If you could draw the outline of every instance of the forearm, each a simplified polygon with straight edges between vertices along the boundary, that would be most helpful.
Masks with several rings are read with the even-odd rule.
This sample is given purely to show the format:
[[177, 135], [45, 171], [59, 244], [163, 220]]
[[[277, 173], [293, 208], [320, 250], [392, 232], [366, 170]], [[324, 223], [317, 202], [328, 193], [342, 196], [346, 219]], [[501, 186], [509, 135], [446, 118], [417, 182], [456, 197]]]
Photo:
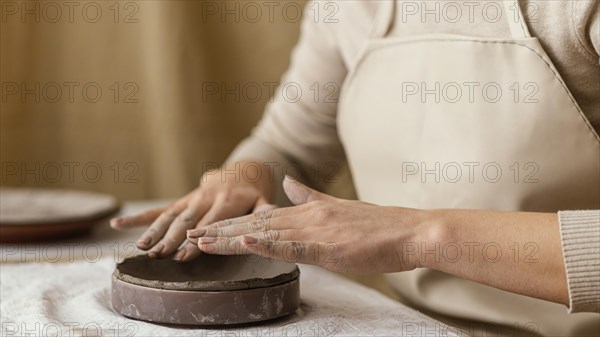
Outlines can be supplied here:
[[417, 247], [417, 265], [439, 270], [450, 274], [512, 292], [568, 305], [568, 291], [557, 215], [552, 213], [501, 212], [493, 211], [458, 210], [426, 210], [427, 232]]

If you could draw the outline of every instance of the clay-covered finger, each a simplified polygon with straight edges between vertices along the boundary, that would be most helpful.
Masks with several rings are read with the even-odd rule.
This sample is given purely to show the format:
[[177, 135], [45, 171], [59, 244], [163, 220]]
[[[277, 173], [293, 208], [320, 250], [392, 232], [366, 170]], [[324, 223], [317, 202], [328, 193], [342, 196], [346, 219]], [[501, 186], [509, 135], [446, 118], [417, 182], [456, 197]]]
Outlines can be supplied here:
[[275, 230], [273, 229], [265, 231], [252, 234], [240, 235], [240, 240], [242, 240], [244, 236], [248, 236], [261, 241], [299, 241], [306, 240], [310, 238], [310, 234], [302, 229], [291, 229]]
[[277, 219], [260, 219], [246, 223], [240, 223], [222, 227], [210, 226], [194, 229], [188, 231], [188, 240], [196, 244], [199, 237], [233, 237], [245, 234], [249, 234], [268, 230], [272, 228], [278, 228], [279, 222]]
[[231, 218], [214, 223], [206, 227], [215, 228], [220, 228], [242, 223], [247, 223], [259, 220], [276, 218], [283, 215], [289, 213], [289, 209], [283, 208], [278, 209], [272, 209], [253, 213], [243, 216]]
[[173, 220], [186, 206], [193, 192], [191, 192], [179, 199], [175, 203], [165, 208], [161, 208], [162, 212], [151, 222], [150, 226], [140, 237], [137, 242], [138, 248], [146, 250], [152, 247], [164, 234]]
[[173, 260], [181, 262], [184, 262], [191, 261], [202, 253], [196, 245], [188, 242], [186, 242], [179, 250], [175, 255], [173, 259]]
[[[327, 252], [329, 248], [321, 243], [314, 242], [294, 241], [273, 241], [265, 240], [252, 236], [242, 236], [241, 241], [243, 247], [241, 250], [255, 254], [260, 255], [264, 257], [296, 263], [315, 264], [322, 265], [326, 262], [323, 258], [323, 252]], [[326, 258], [332, 258], [330, 256]]]
[[229, 226], [221, 227], [209, 227], [205, 228], [204, 237], [232, 237], [239, 236], [245, 234], [249, 234], [261, 232], [268, 231], [272, 229], [282, 229], [283, 222], [280, 221], [278, 217], [274, 219], [261, 219], [254, 221], [246, 223], [241, 223]]
[[[196, 229], [187, 230], [186, 235], [188, 242], [196, 246], [198, 242], [198, 236], [192, 234], [199, 229], [205, 226], [205, 224], [217, 221], [227, 217], [227, 210], [222, 203], [216, 203], [205, 215], [196, 225]], [[205, 231], [199, 231], [203, 233]]]
[[173, 209], [167, 209], [158, 216], [145, 232], [141, 235], [137, 241], [137, 246], [141, 249], [147, 250], [156, 244], [164, 234], [167, 231], [168, 227], [177, 215], [178, 211]]
[[166, 206], [161, 208], [158, 208], [147, 210], [131, 216], [122, 216], [114, 218], [110, 220], [110, 224], [112, 228], [120, 230], [136, 227], [149, 225], [156, 220], [158, 216], [166, 210]]
[[179, 246], [183, 243], [186, 238], [186, 233], [188, 229], [193, 228], [202, 216], [207, 212], [211, 205], [212, 201], [209, 197], [202, 198], [200, 197], [191, 201], [187, 208], [175, 217], [170, 225], [167, 229], [162, 238], [148, 253], [149, 257], [164, 257], [171, 254], [176, 251]]
[[188, 210], [187, 209], [178, 216], [173, 219], [171, 223], [163, 234], [162, 239], [151, 248], [147, 254], [151, 257], [163, 257], [168, 255], [174, 252], [181, 244], [184, 240], [185, 236], [185, 232], [187, 229], [186, 225], [188, 222], [188, 220], [183, 221], [179, 220], [182, 217], [186, 217], [186, 219], [191, 216], [188, 214], [182, 214]]
[[242, 255], [248, 253], [243, 250], [243, 245], [241, 241], [241, 237], [202, 237], [198, 239], [198, 247], [201, 251], [209, 254], [226, 255]]
[[137, 242], [137, 246], [141, 249], [147, 250], [155, 246], [158, 241], [162, 238], [167, 231], [169, 227], [181, 210], [175, 209], [168, 209], [159, 215], [159, 216], [150, 226], [140, 237]]
[[[276, 219], [282, 217], [296, 215], [306, 210], [302, 205], [294, 207], [270, 209], [235, 218], [219, 221], [208, 226], [204, 227], [207, 231], [210, 230], [212, 234], [214, 230], [237, 226], [241, 228], [246, 228], [254, 226], [267, 225], [266, 228]], [[197, 237], [202, 236], [208, 232], [194, 229], [190, 234]], [[230, 229], [224, 230], [229, 231]]]
[[227, 202], [225, 197], [217, 197], [217, 199], [211, 208], [197, 224], [195, 229], [187, 230], [187, 240], [196, 245], [198, 237], [203, 236], [205, 232], [202, 228], [203, 228], [210, 224], [226, 219], [243, 215], [247, 213], [249, 208], [250, 203], [247, 205], [243, 203], [235, 203]]
[[306, 239], [309, 237], [302, 229], [286, 229], [284, 230], [270, 230], [257, 233], [248, 236], [244, 235], [227, 237], [201, 237], [196, 239], [199, 250], [212, 254], [227, 255], [245, 254], [250, 253], [245, 249], [244, 238], [249, 237], [249, 240], [255, 240], [258, 242], [277, 242], [275, 241], [289, 242]]

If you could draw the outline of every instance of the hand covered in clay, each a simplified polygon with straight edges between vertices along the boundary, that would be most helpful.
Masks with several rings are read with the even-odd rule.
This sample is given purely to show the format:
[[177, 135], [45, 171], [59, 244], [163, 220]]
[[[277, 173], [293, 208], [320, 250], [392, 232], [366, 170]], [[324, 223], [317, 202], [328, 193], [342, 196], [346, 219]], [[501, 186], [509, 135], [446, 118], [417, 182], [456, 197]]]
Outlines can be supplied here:
[[[205, 173], [201, 179], [200, 186], [167, 207], [148, 210], [132, 216], [117, 217], [111, 220], [110, 225], [117, 230], [149, 225], [148, 229], [142, 234], [136, 243], [141, 250], [148, 250], [149, 257], [154, 258], [166, 257], [180, 248], [173, 258], [179, 261], [189, 261], [201, 253], [196, 245], [190, 244], [186, 241], [186, 230], [202, 227], [220, 220], [243, 215], [255, 211], [276, 208], [268, 203], [268, 194], [270, 194], [270, 178], [264, 173], [265, 178], [261, 181], [254, 181], [250, 182], [231, 174], [221, 175], [219, 170]], [[255, 165], [249, 167], [259, 167]]]
[[408, 256], [402, 256], [402, 242], [416, 242], [417, 231], [422, 231], [423, 213], [418, 210], [395, 207], [384, 207], [363, 202], [339, 199], [313, 190], [291, 178], [287, 177], [284, 181], [284, 189], [287, 195], [296, 206], [292, 207], [267, 210], [241, 217], [221, 221], [205, 227], [188, 231], [188, 239], [199, 247], [204, 252], [223, 255], [252, 253], [271, 258], [293, 262], [319, 265], [328, 269], [340, 272], [363, 273], [406, 271], [418, 267], [416, 259]]

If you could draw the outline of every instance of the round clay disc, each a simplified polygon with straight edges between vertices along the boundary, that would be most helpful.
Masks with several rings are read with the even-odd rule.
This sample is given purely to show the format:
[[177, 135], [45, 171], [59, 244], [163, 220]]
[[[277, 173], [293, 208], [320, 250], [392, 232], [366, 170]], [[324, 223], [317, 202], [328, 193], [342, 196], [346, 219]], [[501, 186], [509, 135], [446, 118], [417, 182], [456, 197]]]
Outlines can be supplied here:
[[113, 308], [121, 314], [128, 317], [157, 323], [208, 326], [238, 325], [269, 320], [288, 315], [296, 311], [300, 304], [299, 279], [299, 271], [296, 265], [255, 256], [223, 256], [203, 254], [198, 259], [185, 263], [178, 263], [169, 258], [160, 260], [150, 259], [145, 255], [130, 258], [117, 265], [112, 278], [112, 289], [111, 296]]
[[0, 242], [24, 242], [62, 238], [87, 232], [98, 222], [116, 213], [119, 209], [119, 204], [113, 196], [99, 193], [69, 190], [50, 189], [14, 188], [4, 187], [0, 189]]
[[197, 258], [186, 263], [176, 262], [169, 258], [161, 259], [152, 259], [145, 255], [140, 255], [126, 259], [117, 266], [114, 273], [115, 277], [125, 282], [151, 288], [174, 290], [228, 291], [266, 287], [288, 282], [298, 277], [299, 269], [295, 264], [266, 258], [255, 255], [222, 255], [202, 254]]

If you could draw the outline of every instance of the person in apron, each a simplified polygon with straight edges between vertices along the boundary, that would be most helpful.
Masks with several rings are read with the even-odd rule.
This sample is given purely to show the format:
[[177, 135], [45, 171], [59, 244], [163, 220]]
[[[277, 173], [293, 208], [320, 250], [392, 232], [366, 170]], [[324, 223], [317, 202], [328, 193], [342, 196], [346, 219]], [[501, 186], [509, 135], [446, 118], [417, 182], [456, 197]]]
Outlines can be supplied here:
[[[182, 260], [193, 258], [198, 250], [218, 254], [252, 253], [295, 262], [316, 264], [339, 272], [384, 273], [402, 301], [439, 319], [472, 336], [582, 336], [599, 334], [600, 316], [594, 313], [569, 314], [564, 305], [573, 306], [577, 294], [588, 294], [585, 303], [598, 310], [598, 275], [593, 274], [579, 284], [578, 277], [566, 278], [564, 264], [584, 270], [597, 270], [598, 239], [569, 243], [570, 231], [599, 232], [588, 223], [600, 223], [600, 141], [538, 39], [531, 36], [518, 1], [505, 1], [506, 13], [516, 10], [517, 18], [509, 21], [511, 36], [483, 38], [450, 34], [429, 34], [407, 37], [395, 37], [388, 35], [396, 19], [398, 1], [382, 1], [371, 35], [345, 78], [335, 122], [360, 201], [341, 200], [313, 190], [287, 176], [282, 187], [295, 207], [273, 209], [265, 195], [271, 193], [267, 184], [254, 189], [239, 189], [238, 200], [247, 200], [230, 207], [227, 215], [201, 200], [217, 199], [210, 186], [223, 186], [223, 178], [204, 181], [204, 193], [189, 195], [168, 208], [149, 211], [136, 217], [115, 219], [112, 224], [116, 229], [151, 223], [150, 234], [140, 239], [139, 245], [158, 256], [173, 252], [177, 247], [167, 251], [160, 238], [181, 229], [168, 240], [181, 242], [183, 229], [197, 228], [186, 233], [194, 248], [183, 248], [176, 256]], [[556, 211], [583, 210], [570, 217], [574, 226], [560, 228]], [[467, 96], [476, 90], [486, 93], [482, 100]], [[535, 99], [528, 98], [522, 88], [535, 88]], [[229, 188], [250, 183], [226, 182]], [[231, 219], [252, 210], [260, 212]], [[449, 331], [428, 332], [440, 335], [449, 335]]]

